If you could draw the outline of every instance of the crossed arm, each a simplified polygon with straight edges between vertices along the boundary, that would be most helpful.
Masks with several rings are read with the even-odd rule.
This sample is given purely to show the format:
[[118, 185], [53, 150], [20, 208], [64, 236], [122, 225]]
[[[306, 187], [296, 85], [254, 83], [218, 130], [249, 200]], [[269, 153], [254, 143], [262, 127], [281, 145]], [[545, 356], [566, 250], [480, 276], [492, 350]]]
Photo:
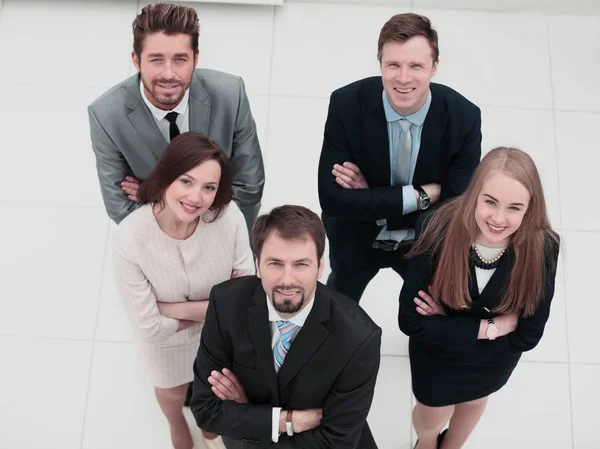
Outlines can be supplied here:
[[[255, 443], [263, 447], [272, 445], [273, 421], [273, 406], [269, 404], [251, 404], [242, 388], [232, 375], [232, 344], [227, 334], [223, 332], [219, 317], [219, 300], [214, 301], [214, 288], [209, 303], [206, 321], [195, 365], [194, 393], [191, 408], [198, 426], [204, 430], [226, 436], [239, 441]], [[353, 449], [358, 441], [369, 411], [379, 367], [381, 330], [377, 329], [363, 343], [333, 384], [322, 405], [322, 418], [320, 409], [292, 410], [292, 424], [295, 432], [292, 438], [283, 433], [274, 447], [294, 449]], [[287, 409], [280, 413], [279, 432], [284, 432]]]
[[547, 257], [546, 288], [545, 295], [534, 314], [527, 318], [515, 313], [500, 315], [494, 318], [499, 334], [497, 339], [486, 344], [480, 342], [488, 339], [486, 334], [487, 320], [474, 317], [457, 316], [451, 317], [447, 316], [443, 306], [423, 290], [429, 283], [430, 264], [429, 257], [424, 255], [418, 256], [410, 261], [400, 296], [399, 327], [405, 334], [427, 343], [467, 351], [488, 351], [503, 352], [514, 351], [521, 352], [533, 349], [539, 342], [543, 334], [550, 311], [551, 301], [554, 294], [554, 287], [556, 272], [556, 261], [558, 257], [558, 246], [551, 249]]

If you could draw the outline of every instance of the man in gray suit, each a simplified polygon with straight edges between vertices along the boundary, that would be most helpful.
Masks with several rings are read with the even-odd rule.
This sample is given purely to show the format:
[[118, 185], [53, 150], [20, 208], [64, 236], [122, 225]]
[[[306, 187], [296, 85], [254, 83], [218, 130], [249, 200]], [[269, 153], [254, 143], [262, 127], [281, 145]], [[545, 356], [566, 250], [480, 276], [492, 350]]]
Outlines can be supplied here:
[[197, 69], [199, 28], [197, 13], [193, 8], [160, 3], [146, 6], [133, 22], [134, 42], [132, 56], [133, 62], [139, 73], [125, 80], [104, 93], [88, 107], [92, 145], [96, 158], [97, 171], [106, 212], [117, 224], [137, 207], [137, 189], [139, 182], [147, 177], [169, 141], [185, 131], [201, 132], [217, 143], [230, 158], [233, 183], [233, 197], [244, 213], [249, 231], [258, 213], [265, 179], [261, 150], [243, 81], [240, 77], [209, 69]]
[[[118, 84], [103, 94], [88, 107], [92, 145], [96, 158], [97, 171], [106, 211], [112, 220], [117, 224], [138, 207], [137, 190], [140, 181], [149, 175], [162, 152], [173, 138], [187, 131], [201, 132], [214, 141], [229, 156], [232, 175], [233, 198], [244, 214], [249, 232], [259, 212], [265, 178], [262, 155], [244, 84], [240, 77], [209, 69], [197, 69], [199, 28], [197, 13], [193, 8], [162, 3], [147, 5], [133, 22], [133, 62], [139, 73]], [[189, 406], [190, 390], [184, 404]]]

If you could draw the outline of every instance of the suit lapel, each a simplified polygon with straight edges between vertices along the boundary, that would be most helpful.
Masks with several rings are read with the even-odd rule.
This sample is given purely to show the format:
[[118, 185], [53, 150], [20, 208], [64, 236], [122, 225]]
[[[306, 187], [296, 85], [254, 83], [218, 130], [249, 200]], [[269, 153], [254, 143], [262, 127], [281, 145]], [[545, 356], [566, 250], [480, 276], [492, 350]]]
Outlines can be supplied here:
[[383, 85], [375, 82], [374, 86], [369, 88], [365, 93], [363, 99], [364, 108], [363, 111], [363, 120], [365, 132], [365, 140], [366, 144], [363, 154], [365, 159], [357, 164], [363, 171], [363, 166], [368, 179], [376, 181], [374, 182], [370, 181], [373, 187], [386, 186], [390, 186], [391, 181], [390, 155], [387, 122], [384, 109], [382, 97], [383, 93]]
[[[446, 125], [448, 119], [444, 104], [440, 98], [432, 93], [432, 101], [424, 123], [421, 135], [421, 141], [415, 171], [413, 178], [413, 183], [418, 185], [424, 183], [423, 180], [426, 175], [432, 173], [431, 161], [437, 161], [440, 156], [440, 145]], [[432, 85], [432, 91], [434, 90]]]
[[304, 325], [294, 340], [282, 366], [278, 375], [279, 387], [280, 393], [289, 384], [327, 338], [330, 332], [321, 324], [330, 319], [330, 309], [331, 305], [330, 298], [323, 291], [318, 283], [313, 308], [309, 314]]
[[274, 357], [271, 348], [271, 343], [270, 326], [268, 318], [268, 313], [266, 305], [266, 296], [259, 282], [259, 286], [256, 289], [253, 297], [255, 304], [249, 308], [247, 313], [248, 319], [250, 336], [255, 350], [257, 354], [259, 363], [264, 375], [269, 389], [275, 401], [275, 405], [279, 403], [279, 397], [277, 385], [277, 378], [274, 366]]
[[489, 313], [498, 306], [509, 280], [509, 273], [514, 257], [514, 253], [511, 247], [509, 246], [493, 274], [480, 294], [479, 291], [477, 281], [475, 265], [471, 260], [470, 265], [470, 294], [473, 301], [473, 308], [482, 309]]
[[168, 144], [157, 125], [155, 120], [151, 112], [142, 99], [139, 84], [139, 75], [130, 78], [130, 82], [126, 86], [128, 96], [126, 105], [130, 110], [128, 117], [132, 124], [136, 129], [147, 146], [154, 155], [159, 158], [165, 148]]
[[514, 253], [511, 246], [509, 246], [491, 277], [479, 296], [479, 301], [482, 308], [485, 307], [490, 310], [497, 307], [504, 293], [506, 287], [509, 281], [509, 273], [514, 257]]
[[189, 105], [190, 109], [189, 116], [189, 130], [202, 133], [208, 135], [210, 112], [210, 99], [203, 87], [195, 71], [190, 88]]

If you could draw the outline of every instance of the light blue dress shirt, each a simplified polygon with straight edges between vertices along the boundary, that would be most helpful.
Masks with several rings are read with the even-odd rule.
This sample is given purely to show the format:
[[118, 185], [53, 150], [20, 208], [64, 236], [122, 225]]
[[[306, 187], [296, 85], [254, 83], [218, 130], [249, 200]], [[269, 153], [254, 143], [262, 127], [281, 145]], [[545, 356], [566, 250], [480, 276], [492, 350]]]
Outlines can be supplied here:
[[[412, 183], [420, 146], [423, 125], [431, 104], [432, 95], [430, 90], [426, 103], [416, 112], [407, 116], [402, 116], [395, 111], [391, 105], [384, 90], [382, 93], [383, 103], [387, 124], [389, 146], [391, 175], [391, 185], [394, 185], [400, 139], [403, 132], [399, 122], [401, 120], [408, 120], [414, 125], [410, 128], [411, 136], [411, 153], [409, 175], [409, 184], [403, 187], [403, 214], [405, 215], [417, 210], [418, 206], [414, 194], [414, 189]], [[382, 219], [377, 221], [377, 225], [381, 226], [381, 230], [377, 237], [377, 240], [394, 240], [398, 241], [414, 239], [415, 235], [415, 230], [410, 228], [391, 231], [387, 231], [386, 220]]]

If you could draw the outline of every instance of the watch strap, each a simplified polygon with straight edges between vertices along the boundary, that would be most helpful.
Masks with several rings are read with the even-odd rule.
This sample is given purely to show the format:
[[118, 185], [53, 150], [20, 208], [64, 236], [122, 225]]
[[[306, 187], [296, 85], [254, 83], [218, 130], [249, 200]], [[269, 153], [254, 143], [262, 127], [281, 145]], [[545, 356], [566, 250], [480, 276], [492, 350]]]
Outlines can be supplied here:
[[415, 190], [417, 190], [418, 191], [421, 198], [425, 197], [429, 197], [428, 196], [424, 189], [420, 186], [413, 186]]
[[294, 435], [292, 423], [292, 411], [290, 410], [288, 410], [286, 416], [286, 432], [288, 436], [292, 436]]

